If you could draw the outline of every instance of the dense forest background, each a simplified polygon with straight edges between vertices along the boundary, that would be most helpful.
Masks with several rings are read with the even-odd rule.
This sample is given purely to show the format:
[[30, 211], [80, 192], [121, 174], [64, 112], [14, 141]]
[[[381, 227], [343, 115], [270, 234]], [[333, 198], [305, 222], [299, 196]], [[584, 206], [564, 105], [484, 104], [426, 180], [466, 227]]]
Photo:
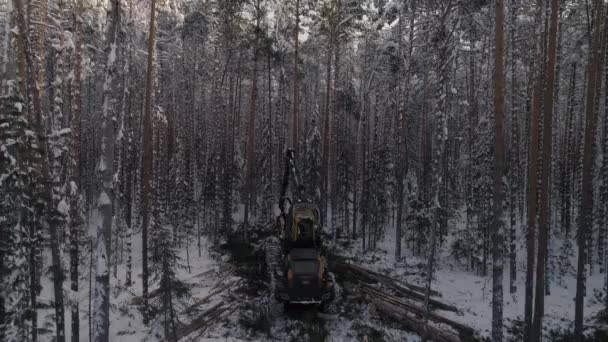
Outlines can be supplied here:
[[[0, 341], [35, 341], [39, 339], [37, 308], [43, 274], [51, 270], [55, 319], [54, 336], [63, 342], [67, 322], [74, 342], [79, 340], [78, 321], [64, 322], [65, 308], [78, 318], [77, 293], [83, 289], [89, 256], [95, 259], [93, 327], [95, 341], [108, 341], [110, 278], [128, 287], [132, 282], [131, 258], [143, 259], [142, 286], [131, 290], [141, 294], [146, 308], [150, 282], [171, 289], [180, 250], [190, 247], [200, 255], [203, 236], [218, 244], [230, 234], [250, 236], [274, 223], [286, 149], [294, 148], [306, 193], [322, 207], [327, 245], [352, 244], [363, 254], [374, 251], [390, 232], [396, 261], [415, 256], [427, 259], [429, 285], [438, 254], [447, 253], [466, 271], [494, 279], [494, 341], [502, 340], [502, 273], [508, 286], [505, 292], [514, 294], [525, 276], [525, 337], [533, 342], [541, 337], [544, 294], [576, 277], [575, 338], [582, 337], [586, 276], [607, 272], [608, 192], [608, 19], [608, 7], [603, 0], [494, 0], [107, 0], [0, 0], [0, 326]], [[143, 250], [141, 255], [131, 255], [135, 237]], [[117, 265], [125, 265], [126, 274], [117, 274]]]

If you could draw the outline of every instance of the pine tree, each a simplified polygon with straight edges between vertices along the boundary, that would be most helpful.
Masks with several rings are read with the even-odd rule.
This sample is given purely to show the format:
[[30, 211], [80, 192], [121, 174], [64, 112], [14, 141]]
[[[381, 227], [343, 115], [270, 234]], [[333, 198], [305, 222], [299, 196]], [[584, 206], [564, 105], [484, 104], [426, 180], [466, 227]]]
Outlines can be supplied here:
[[152, 118], [152, 107], [154, 83], [154, 59], [155, 47], [156, 25], [156, 0], [151, 2], [148, 44], [146, 91], [143, 121], [143, 151], [142, 180], [142, 220], [142, 282], [143, 290], [142, 297], [144, 301], [143, 305], [144, 315], [144, 324], [148, 323], [147, 311], [148, 309], [148, 280], [149, 276], [148, 259], [148, 237], [149, 217], [151, 205], [151, 199], [150, 199], [152, 188], [153, 168], [152, 141], [153, 137]]
[[73, 32], [75, 37], [74, 56], [74, 75], [71, 86], [72, 93], [71, 104], [71, 124], [72, 142], [70, 150], [70, 160], [71, 166], [69, 182], [69, 219], [70, 247], [69, 251], [70, 259], [70, 265], [71, 315], [71, 341], [76, 342], [80, 340], [79, 328], [80, 324], [78, 296], [79, 290], [79, 277], [80, 247], [83, 227], [85, 222], [81, 182], [81, 129], [82, 101], [81, 96], [83, 72], [83, 5], [81, 0], [75, 4], [73, 19]]
[[117, 114], [115, 102], [117, 84], [116, 71], [117, 73], [118, 38], [121, 16], [121, 6], [119, 0], [112, 0], [108, 9], [106, 27], [106, 47], [104, 51], [106, 55], [102, 107], [101, 138], [101, 146], [99, 160], [97, 164], [97, 171], [102, 180], [102, 184], [93, 217], [97, 220], [94, 224], [96, 225], [95, 256], [96, 257], [94, 307], [93, 338], [94, 342], [108, 342], [110, 325], [110, 282], [111, 238], [113, 214], [114, 140], [115, 142], [113, 117]]
[[536, 293], [534, 307], [534, 315], [532, 329], [530, 336], [530, 341], [540, 341], [542, 338], [542, 321], [544, 314], [544, 296], [546, 280], [546, 267], [548, 252], [548, 236], [550, 215], [549, 211], [551, 186], [550, 185], [550, 178], [552, 162], [551, 158], [552, 154], [552, 141], [553, 137], [552, 130], [552, 118], [554, 107], [555, 77], [557, 46], [557, 39], [559, 3], [558, 0], [552, 0], [551, 7], [548, 50], [547, 77], [544, 98], [543, 125], [543, 136], [542, 171], [539, 220], [539, 232], [536, 277]]
[[593, 159], [597, 121], [596, 98], [599, 97], [600, 79], [601, 40], [604, 16], [603, 1], [596, 1], [595, 6], [596, 16], [594, 26], [593, 43], [589, 58], [585, 124], [582, 182], [580, 209], [579, 228], [577, 236], [578, 248], [577, 279], [575, 306], [575, 327], [574, 334], [575, 340], [579, 342], [583, 340], [583, 323], [585, 286], [588, 233], [593, 227], [593, 175]]
[[158, 295], [157, 299], [158, 303], [151, 303], [155, 309], [151, 311], [151, 316], [156, 317], [162, 322], [164, 333], [164, 337], [169, 340], [175, 340], [179, 323], [177, 315], [178, 311], [176, 306], [180, 300], [189, 295], [189, 290], [187, 286], [177, 278], [176, 270], [183, 265], [178, 264], [181, 261], [175, 246], [175, 241], [172, 237], [172, 233], [168, 225], [162, 224], [160, 210], [158, 189], [157, 188], [150, 223], [152, 242], [150, 259], [151, 273], [151, 280], [158, 283]]
[[501, 342], [503, 338], [503, 270], [504, 265], [503, 246], [503, 240], [504, 218], [503, 205], [505, 191], [503, 186], [505, 155], [504, 128], [505, 101], [504, 49], [504, 2], [501, 0], [496, 0], [495, 15], [495, 29], [496, 39], [495, 62], [495, 94], [494, 98], [495, 116], [495, 146], [494, 150], [495, 160], [495, 169], [493, 193], [493, 231], [491, 232], [492, 246], [493, 283], [492, 288], [492, 340], [495, 342]]
[[3, 130], [0, 134], [0, 167], [3, 171], [0, 176], [0, 339], [7, 341], [24, 341], [30, 339], [29, 329], [35, 330], [36, 319], [30, 320], [35, 317], [36, 290], [32, 291], [34, 280], [30, 278], [36, 265], [30, 262], [30, 256], [38, 250], [40, 242], [40, 234], [33, 219], [33, 215], [37, 192], [36, 184], [41, 178], [37, 139], [24, 115], [24, 104], [20, 98], [10, 94], [0, 98], [0, 126]]

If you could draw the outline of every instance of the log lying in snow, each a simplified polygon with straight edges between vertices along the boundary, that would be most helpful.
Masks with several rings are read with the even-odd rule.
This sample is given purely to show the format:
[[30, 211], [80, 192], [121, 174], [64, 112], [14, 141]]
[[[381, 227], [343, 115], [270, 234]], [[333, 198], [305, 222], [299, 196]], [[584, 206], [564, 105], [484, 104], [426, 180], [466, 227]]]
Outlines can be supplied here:
[[[368, 282], [375, 282], [383, 284], [394, 290], [397, 294], [416, 300], [421, 301], [425, 300], [424, 290], [422, 287], [407, 283], [355, 265], [343, 263], [339, 263], [334, 266], [334, 272], [351, 272], [351, 274]], [[455, 306], [430, 298], [429, 302], [432, 307], [442, 310], [456, 312], [460, 311]], [[440, 296], [440, 293], [432, 290], [431, 293], [432, 296]]]
[[176, 335], [177, 335], [173, 341], [177, 341], [200, 329], [208, 327], [211, 323], [217, 319], [225, 312], [233, 306], [231, 304], [227, 305], [222, 302], [220, 302], [210, 308], [189, 324], [184, 326], [180, 328]]
[[[350, 271], [361, 277], [363, 277], [369, 280], [382, 283], [386, 285], [392, 286], [396, 286], [418, 292], [423, 293], [427, 290], [420, 286], [405, 282], [371, 270], [363, 267], [352, 264], [346, 263], [337, 263], [336, 267], [345, 269]], [[441, 297], [441, 293], [435, 290], [431, 290], [431, 296]]]
[[[381, 281], [389, 283], [403, 287], [404, 286], [409, 289], [422, 293], [426, 293], [426, 288], [406, 282], [402, 280], [398, 280], [394, 278], [388, 276], [365, 268], [360, 266], [350, 264], [349, 266], [359, 271], [359, 272], [366, 273], [372, 276], [377, 278], [382, 279]], [[441, 297], [441, 293], [437, 291], [431, 289], [431, 296]]]
[[[191, 289], [197, 285], [190, 282], [191, 280], [202, 277], [211, 273], [215, 272], [215, 270], [211, 269], [198, 274], [191, 277], [185, 280], [184, 279], [185, 286]], [[130, 291], [127, 287], [123, 288], [134, 296], [130, 301], [130, 305], [143, 305], [143, 298]], [[154, 298], [160, 294], [160, 287], [148, 293], [148, 298], [150, 299]]]
[[200, 299], [196, 300], [194, 304], [183, 310], [180, 314], [189, 314], [193, 311], [198, 307], [208, 302], [210, 298], [232, 287], [237, 284], [238, 281], [234, 281], [218, 288], [214, 290], [206, 296]]
[[372, 298], [372, 302], [380, 312], [398, 322], [402, 324], [410, 330], [415, 332], [419, 335], [423, 337], [425, 336], [436, 342], [463, 342], [456, 334], [439, 329], [432, 325], [425, 324], [423, 319], [418, 318], [406, 310], [400, 307], [379, 299]]
[[232, 265], [226, 269], [223, 273], [224, 273], [220, 279], [219, 278], [218, 282], [210, 289], [213, 290], [219, 287], [226, 279], [234, 274], [237, 269], [236, 266]]
[[[362, 292], [366, 294], [372, 298], [372, 300], [381, 301], [412, 313], [421, 317], [424, 317], [426, 310], [423, 308], [399, 299], [399, 298], [388, 294], [368, 285], [362, 284], [361, 287]], [[459, 333], [459, 336], [469, 339], [473, 338], [475, 335], [475, 330], [468, 326], [458, 322], [449, 319], [432, 312], [429, 312], [429, 320], [439, 323], [447, 325]]]
[[[129, 304], [132, 305], [142, 305], [143, 303], [143, 298], [139, 296], [127, 289], [126, 290], [134, 296], [130, 301]], [[160, 294], [161, 290], [162, 289], [158, 288], [149, 293], [148, 295], [148, 299], [151, 299], [155, 298]], [[188, 288], [191, 289], [195, 287], [195, 284], [187, 283], [183, 284]]]
[[[231, 265], [222, 272], [223, 274], [218, 282], [214, 284], [211, 290], [214, 290], [221, 285], [223, 281], [227, 279], [229, 276], [233, 275], [236, 270], [236, 266]], [[186, 286], [190, 289], [194, 288], [197, 285], [194, 283], [190, 283], [191, 280], [202, 277], [216, 271], [212, 269], [208, 270], [184, 280]], [[130, 305], [143, 305], [143, 297], [138, 296], [131, 292], [135, 296], [130, 300]], [[160, 294], [160, 288], [157, 288], [149, 293], [148, 296], [149, 299], [153, 299]]]

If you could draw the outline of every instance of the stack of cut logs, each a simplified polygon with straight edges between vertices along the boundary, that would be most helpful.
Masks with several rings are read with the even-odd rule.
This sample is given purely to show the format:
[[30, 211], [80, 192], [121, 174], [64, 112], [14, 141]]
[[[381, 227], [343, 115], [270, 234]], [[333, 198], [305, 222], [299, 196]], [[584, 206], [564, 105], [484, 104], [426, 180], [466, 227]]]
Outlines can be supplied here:
[[[353, 264], [345, 263], [338, 263], [332, 268], [338, 277], [347, 275], [350, 279], [354, 278], [362, 295], [374, 305], [381, 314], [401, 324], [410, 330], [429, 340], [440, 342], [470, 342], [482, 341], [473, 328], [440, 315], [432, 311], [427, 314], [423, 304], [425, 299], [425, 289], [419, 286], [407, 283]], [[456, 307], [440, 301], [434, 298], [429, 298], [430, 309], [455, 312], [459, 312]], [[436, 297], [441, 294], [432, 290], [430, 295]]]

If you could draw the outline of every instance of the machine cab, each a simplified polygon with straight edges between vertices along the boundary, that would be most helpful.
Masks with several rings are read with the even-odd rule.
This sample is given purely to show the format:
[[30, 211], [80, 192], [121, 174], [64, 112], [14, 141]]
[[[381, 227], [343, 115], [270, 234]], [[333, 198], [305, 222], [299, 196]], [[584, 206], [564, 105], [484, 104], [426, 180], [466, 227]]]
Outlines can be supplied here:
[[319, 247], [321, 226], [320, 219], [320, 212], [317, 205], [310, 203], [297, 203], [292, 206], [287, 222], [287, 227], [284, 238], [292, 248]]

